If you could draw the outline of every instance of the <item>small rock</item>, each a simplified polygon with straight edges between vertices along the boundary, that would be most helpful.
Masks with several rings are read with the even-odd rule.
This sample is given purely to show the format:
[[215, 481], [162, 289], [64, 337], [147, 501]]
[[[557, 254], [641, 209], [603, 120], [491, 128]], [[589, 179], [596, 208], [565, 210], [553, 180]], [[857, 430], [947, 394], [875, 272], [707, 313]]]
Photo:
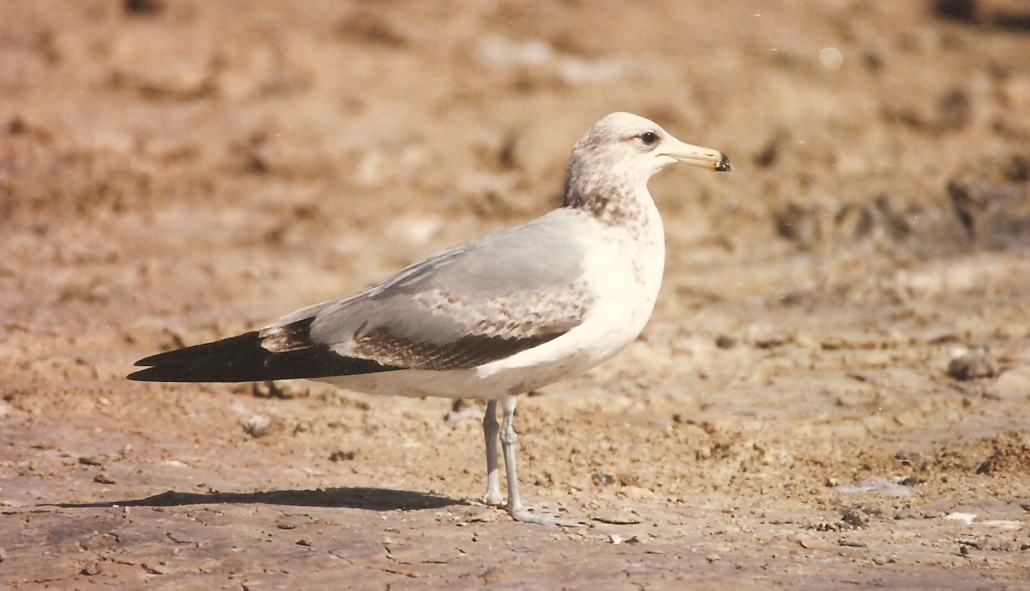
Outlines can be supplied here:
[[755, 346], [760, 349], [772, 349], [786, 344], [790, 342], [790, 338], [784, 335], [774, 335], [761, 338], [754, 341]]
[[936, 0], [933, 4], [934, 10], [942, 17], [971, 24], [990, 23], [1001, 26], [1025, 29], [1030, 20], [1030, 8], [1023, 2], [1004, 0]]
[[911, 495], [912, 491], [908, 487], [899, 485], [882, 478], [875, 477], [871, 477], [862, 480], [851, 485], [843, 486], [838, 486], [837, 490], [843, 493], [848, 494], [873, 493], [893, 497], [906, 497]]
[[715, 341], [716, 346], [721, 349], [730, 349], [736, 346], [737, 340], [727, 335], [719, 335]]
[[78, 458], [78, 463], [85, 465], [96, 466], [101, 466], [103, 463], [101, 459], [90, 456], [84, 456]]
[[632, 525], [641, 523], [641, 518], [631, 509], [624, 509], [616, 511], [604, 511], [596, 513], [593, 517], [594, 520], [602, 523], [614, 525]]
[[302, 385], [285, 382], [266, 381], [254, 383], [252, 389], [252, 395], [259, 398], [267, 398], [290, 399], [305, 397], [308, 395], [307, 389]]
[[258, 438], [263, 436], [266, 432], [266, 430], [270, 422], [267, 418], [259, 415], [254, 415], [244, 425], [244, 430], [253, 437]]
[[312, 542], [306, 539], [302, 538], [302, 539], [297, 540], [296, 545], [307, 547], [311, 547], [313, 545]]
[[845, 508], [842, 512], [840, 521], [854, 529], [861, 529], [869, 526], [870, 521], [870, 517], [878, 513], [874, 510], [869, 510], [863, 507], [857, 506], [851, 506]]
[[808, 549], [828, 549], [829, 544], [820, 538], [803, 534], [799, 534], [793, 539], [802, 547]]
[[165, 565], [160, 562], [156, 564], [148, 563], [142, 563], [141, 566], [145, 572], [149, 574], [158, 575], [164, 575], [170, 572], [165, 566]]
[[645, 501], [652, 500], [655, 496], [654, 492], [645, 488], [637, 486], [624, 486], [619, 491], [619, 496], [635, 501]]
[[14, 115], [5, 122], [5, 131], [13, 135], [17, 135], [25, 132], [28, 128], [26, 122], [18, 115]]
[[159, 0], [125, 0], [124, 5], [124, 9], [128, 14], [145, 15], [153, 15], [161, 12], [164, 8], [164, 3]]
[[974, 379], [994, 377], [998, 372], [998, 367], [996, 363], [983, 348], [970, 348], [963, 353], [953, 358], [949, 363], [947, 372], [950, 377], [962, 381]]
[[987, 535], [981, 540], [975, 543], [975, 547], [979, 550], [997, 552], [1013, 552], [1020, 548], [1014, 541], [997, 536]]
[[629, 544], [641, 544], [646, 541], [647, 537], [642, 538], [636, 535], [634, 535], [627, 539], [626, 539], [624, 543]]
[[81, 569], [79, 574], [86, 576], [92, 576], [96, 575], [101, 574], [102, 571], [99, 563], [95, 561], [90, 561]]
[[944, 512], [939, 510], [927, 507], [905, 507], [898, 510], [894, 517], [895, 520], [910, 519], [928, 519], [941, 518], [944, 516]]
[[343, 451], [345, 450], [336, 450], [330, 454], [329, 458], [331, 462], [351, 461], [356, 458], [356, 452], [351, 450]]
[[116, 481], [111, 477], [105, 473], [101, 472], [94, 478], [94, 482], [102, 484], [116, 484]]
[[525, 572], [523, 565], [502, 565], [488, 568], [481, 576], [484, 582], [488, 585], [498, 585], [504, 583], [512, 583], [522, 578]]
[[705, 558], [709, 563], [713, 563], [722, 559], [721, 555], [717, 553], [709, 553]]
[[646, 541], [639, 536], [634, 535], [627, 538], [617, 534], [612, 534], [608, 536], [609, 543], [614, 545], [625, 544], [641, 544]]
[[244, 425], [244, 430], [255, 439], [278, 434], [285, 430], [285, 426], [283, 422], [278, 420], [273, 421], [261, 415], [253, 415]]
[[474, 523], [489, 523], [496, 522], [507, 513], [493, 509], [488, 509], [470, 517], [467, 522]]

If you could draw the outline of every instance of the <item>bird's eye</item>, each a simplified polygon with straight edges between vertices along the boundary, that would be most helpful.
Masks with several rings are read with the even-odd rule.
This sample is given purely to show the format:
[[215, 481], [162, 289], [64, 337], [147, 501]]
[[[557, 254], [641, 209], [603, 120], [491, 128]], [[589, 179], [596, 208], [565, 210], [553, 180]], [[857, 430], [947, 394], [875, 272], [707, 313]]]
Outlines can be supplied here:
[[643, 144], [647, 146], [652, 146], [657, 142], [659, 138], [657, 134], [653, 132], [649, 131], [642, 134], [639, 137]]

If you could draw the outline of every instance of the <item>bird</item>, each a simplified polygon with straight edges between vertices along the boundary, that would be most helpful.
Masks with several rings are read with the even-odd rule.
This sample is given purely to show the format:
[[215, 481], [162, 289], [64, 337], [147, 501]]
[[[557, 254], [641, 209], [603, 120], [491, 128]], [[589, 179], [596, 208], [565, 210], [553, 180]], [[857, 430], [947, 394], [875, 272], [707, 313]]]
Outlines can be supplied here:
[[[129, 380], [149, 382], [246, 382], [297, 379], [320, 380], [349, 390], [378, 395], [461, 398], [485, 401], [483, 424], [486, 454], [486, 505], [505, 506], [510, 517], [519, 522], [565, 526], [585, 525], [583, 521], [563, 519], [522, 504], [516, 464], [518, 437], [512, 425], [518, 396], [597, 366], [629, 345], [643, 331], [656, 303], [664, 269], [665, 239], [662, 220], [647, 187], [650, 176], [679, 161], [717, 171], [731, 171], [729, 160], [722, 152], [682, 142], [645, 117], [618, 111], [600, 119], [577, 141], [569, 157], [561, 206], [534, 220], [441, 251], [358, 293], [299, 309], [258, 330], [149, 356], [134, 363], [144, 368], [128, 375]], [[504, 461], [507, 487], [506, 503], [500, 486], [498, 441]]]

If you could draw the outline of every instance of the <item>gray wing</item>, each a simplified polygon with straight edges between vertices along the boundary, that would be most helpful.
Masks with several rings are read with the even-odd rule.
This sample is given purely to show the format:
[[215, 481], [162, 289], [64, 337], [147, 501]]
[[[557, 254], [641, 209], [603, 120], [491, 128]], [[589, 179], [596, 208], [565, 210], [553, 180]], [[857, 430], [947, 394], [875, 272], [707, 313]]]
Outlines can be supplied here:
[[341, 357], [371, 360], [386, 366], [438, 370], [470, 368], [515, 354], [551, 340], [578, 326], [591, 302], [582, 283], [584, 251], [568, 225], [579, 221], [566, 210], [558, 210], [531, 223], [451, 248], [403, 270], [382, 283], [345, 299], [325, 303], [293, 313], [261, 332], [265, 347], [273, 351], [288, 351], [315, 346], [326, 346]]
[[152, 382], [237, 382], [334, 377], [409, 369], [432, 370], [469, 369], [519, 353], [560, 337], [579, 325], [592, 303], [583, 280], [585, 249], [575, 236], [575, 224], [583, 222], [575, 211], [559, 209], [533, 222], [446, 250], [406, 269], [375, 286], [344, 299], [325, 302], [290, 314], [260, 331], [153, 355], [135, 362], [144, 369], [130, 375], [128, 379]]
[[341, 376], [406, 369], [450, 370], [471, 368], [519, 353], [559, 337], [580, 324], [592, 302], [582, 279], [585, 250], [573, 231], [580, 218], [571, 210], [558, 210], [531, 223], [452, 248], [405, 269], [380, 284], [352, 296], [302, 309], [259, 331], [153, 355], [135, 363], [146, 368], [128, 376], [139, 381], [202, 382], [232, 382]]

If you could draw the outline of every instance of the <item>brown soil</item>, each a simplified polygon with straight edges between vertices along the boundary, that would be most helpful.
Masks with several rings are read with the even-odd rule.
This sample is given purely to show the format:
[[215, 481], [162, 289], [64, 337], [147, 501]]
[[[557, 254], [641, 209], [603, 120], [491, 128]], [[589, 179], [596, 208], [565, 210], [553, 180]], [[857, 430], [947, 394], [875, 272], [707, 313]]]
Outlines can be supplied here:
[[[989, 18], [973, 3], [804, 2], [354, 1], [347, 2], [5, 1], [0, 36], [0, 587], [7, 589], [509, 588], [514, 589], [1030, 589], [1030, 37], [1020, 18]], [[260, 326], [295, 308], [362, 288], [434, 250], [542, 215], [559, 199], [565, 157], [583, 130], [615, 109], [647, 115], [686, 141], [723, 150], [735, 165], [731, 176], [673, 167], [650, 183], [669, 235], [667, 274], [656, 312], [640, 341], [602, 367], [524, 398], [518, 412], [524, 497], [592, 521], [581, 530], [522, 525], [477, 501], [483, 486], [482, 438], [475, 410], [451, 415], [451, 401], [374, 398], [308, 383], [265, 385], [143, 385], [123, 379], [139, 356]]]

